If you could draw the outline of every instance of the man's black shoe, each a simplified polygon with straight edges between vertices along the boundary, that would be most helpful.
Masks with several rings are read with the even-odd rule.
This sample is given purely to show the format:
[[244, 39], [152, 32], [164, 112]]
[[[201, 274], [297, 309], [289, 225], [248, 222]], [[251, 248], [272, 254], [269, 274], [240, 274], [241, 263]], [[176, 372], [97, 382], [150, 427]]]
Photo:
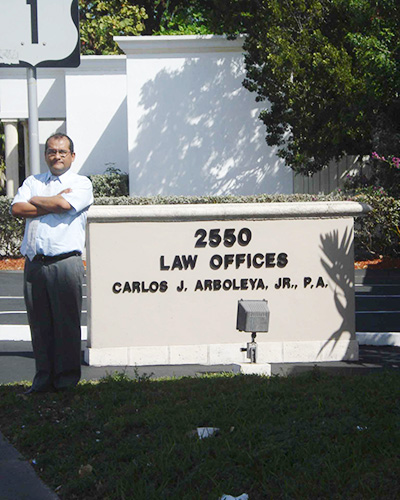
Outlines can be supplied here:
[[23, 395], [27, 396], [30, 395], [37, 393], [37, 391], [35, 391], [32, 387], [30, 388], [24, 392], [23, 391]]
[[31, 388], [22, 393], [18, 394], [17, 393], [17, 398], [19, 398], [25, 400], [26, 400], [31, 396], [35, 394], [37, 394], [38, 393]]
[[50, 387], [46, 389], [42, 389], [38, 390], [33, 388], [34, 387], [31, 387], [23, 393], [23, 395], [28, 396], [34, 394], [42, 394], [51, 392], [55, 392], [55, 391], [54, 387]]

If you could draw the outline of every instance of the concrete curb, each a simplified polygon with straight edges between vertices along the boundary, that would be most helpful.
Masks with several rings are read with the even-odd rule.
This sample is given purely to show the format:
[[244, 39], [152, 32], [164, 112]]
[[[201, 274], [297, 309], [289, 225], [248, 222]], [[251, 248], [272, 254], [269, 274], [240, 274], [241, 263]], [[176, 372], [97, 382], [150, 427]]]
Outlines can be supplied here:
[[[400, 346], [400, 332], [357, 332], [356, 335], [359, 345], [371, 345], [382, 346], [386, 345], [391, 346]], [[30, 330], [28, 325], [0, 325], [0, 341], [30, 341], [31, 339]], [[82, 325], [82, 340], [87, 340], [87, 327]]]
[[12, 445], [8, 443], [4, 437], [0, 432], [0, 481], [1, 487], [0, 496], [0, 500], [58, 500], [59, 498], [49, 487], [45, 485], [37, 475], [33, 468]]
[[400, 346], [400, 332], [361, 332], [356, 334], [359, 345], [384, 346]]

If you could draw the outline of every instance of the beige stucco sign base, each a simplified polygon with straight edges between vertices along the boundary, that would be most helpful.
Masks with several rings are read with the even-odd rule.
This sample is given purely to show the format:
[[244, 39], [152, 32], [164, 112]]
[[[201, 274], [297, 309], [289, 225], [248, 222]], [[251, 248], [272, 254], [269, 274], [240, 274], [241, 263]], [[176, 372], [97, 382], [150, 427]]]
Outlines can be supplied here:
[[241, 351], [252, 335], [236, 330], [238, 300], [267, 300], [270, 312], [268, 333], [257, 333], [258, 363], [331, 361], [358, 358], [358, 346], [355, 335], [354, 267], [353, 246], [353, 217], [367, 213], [370, 207], [356, 202], [316, 202], [310, 203], [127, 206], [94, 206], [89, 210], [87, 259], [88, 271], [88, 346], [85, 360], [91, 365], [222, 364], [247, 363], [246, 353]]

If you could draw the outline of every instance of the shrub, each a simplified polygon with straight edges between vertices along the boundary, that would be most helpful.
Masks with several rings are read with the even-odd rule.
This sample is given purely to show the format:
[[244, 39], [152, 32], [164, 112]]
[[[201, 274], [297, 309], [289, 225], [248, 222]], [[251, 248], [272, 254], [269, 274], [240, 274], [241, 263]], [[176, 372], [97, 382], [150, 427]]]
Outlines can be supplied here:
[[98, 174], [90, 176], [89, 177], [92, 182], [94, 195], [96, 197], [114, 197], [125, 196], [129, 194], [128, 174], [122, 173], [119, 169], [112, 167], [108, 167], [104, 174]]
[[0, 256], [5, 257], [17, 257], [21, 256], [19, 249], [22, 241], [25, 223], [23, 219], [15, 218], [10, 213], [11, 199], [5, 196], [0, 196]]
[[[322, 195], [265, 195], [243, 196], [205, 196], [201, 197], [173, 196], [135, 197], [120, 196], [116, 197], [95, 197], [95, 205], [141, 205], [164, 204], [234, 203], [260, 203], [330, 201], [339, 201], [343, 200], [363, 202], [373, 206], [373, 211], [365, 217], [356, 218], [355, 225], [355, 256], [357, 260], [379, 256], [400, 256], [400, 201], [379, 192], [372, 191], [350, 196], [346, 196], [338, 194]], [[19, 256], [19, 247], [23, 236], [24, 220], [13, 218], [9, 212], [11, 200], [6, 197], [0, 197], [0, 256]]]
[[364, 258], [384, 256], [396, 257], [400, 257], [400, 201], [392, 197], [386, 196], [379, 191], [375, 192], [367, 192], [363, 194], [356, 195], [351, 198], [354, 200], [369, 204], [374, 209], [368, 216], [364, 217], [356, 218], [355, 225], [355, 250], [356, 258], [362, 259]]
[[151, 205], [174, 204], [206, 204], [229, 203], [256, 203], [301, 202], [324, 201], [340, 201], [344, 199], [341, 194], [316, 195], [302, 194], [285, 195], [281, 194], [270, 195], [263, 194], [258, 195], [240, 196], [235, 195], [213, 196], [171, 196], [133, 197], [99, 197], [95, 199], [95, 205]]
[[395, 156], [379, 156], [377, 152], [373, 152], [369, 160], [365, 165], [366, 169], [361, 169], [360, 172], [348, 174], [344, 184], [345, 192], [356, 194], [360, 192], [365, 192], [378, 191], [391, 197], [398, 198], [400, 195], [400, 158]]

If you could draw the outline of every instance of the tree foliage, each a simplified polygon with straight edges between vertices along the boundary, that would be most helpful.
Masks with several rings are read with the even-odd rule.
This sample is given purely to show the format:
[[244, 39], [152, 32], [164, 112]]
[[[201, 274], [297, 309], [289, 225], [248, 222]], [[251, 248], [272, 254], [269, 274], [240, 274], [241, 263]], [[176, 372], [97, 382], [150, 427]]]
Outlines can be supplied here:
[[266, 140], [270, 146], [277, 146], [279, 155], [296, 171], [311, 175], [328, 164], [330, 160], [348, 154], [369, 154], [373, 151], [388, 155], [399, 155], [400, 143], [400, 7], [398, 0], [194, 0], [188, 3], [181, 0], [117, 0], [84, 2], [80, 0], [83, 54], [116, 53], [117, 49], [112, 40], [112, 35], [153, 34], [225, 33], [229, 36], [245, 33], [244, 48], [246, 69], [245, 88], [257, 94], [256, 100], [266, 102], [260, 116], [266, 127]]
[[211, 13], [210, 18], [216, 32], [232, 34], [243, 32], [247, 34], [244, 46], [247, 75], [244, 84], [246, 88], [257, 93], [257, 100], [265, 100], [267, 107], [259, 114], [267, 129], [266, 139], [269, 145], [278, 146], [279, 154], [296, 171], [311, 174], [321, 169], [333, 158], [338, 158], [345, 154], [368, 154], [373, 150], [388, 154], [398, 154], [400, 133], [399, 119], [400, 105], [400, 7], [397, 0], [230, 0], [223, 2], [216, 0], [205, 0]]
[[147, 17], [143, 34], [147, 35], [162, 34], [166, 34], [170, 35], [177, 34], [203, 34], [210, 33], [206, 20], [204, 17], [203, 12], [209, 13], [207, 9], [202, 8], [202, 2], [197, 0], [190, 2], [182, 0], [139, 0], [137, 3], [146, 10]]
[[91, 1], [79, 0], [80, 14], [80, 30], [82, 53], [83, 55], [118, 54], [122, 52], [113, 40], [113, 36], [125, 36], [163, 34], [204, 34], [209, 32], [202, 15], [201, 10], [196, 2], [188, 3], [182, 0], [95, 0]]
[[144, 29], [143, 21], [147, 16], [144, 9], [136, 5], [132, 4], [127, 0], [93, 0], [91, 1], [79, 0], [80, 16], [81, 53], [85, 55], [117, 54], [121, 52], [117, 44], [113, 40], [113, 36], [126, 36], [139, 35]]

